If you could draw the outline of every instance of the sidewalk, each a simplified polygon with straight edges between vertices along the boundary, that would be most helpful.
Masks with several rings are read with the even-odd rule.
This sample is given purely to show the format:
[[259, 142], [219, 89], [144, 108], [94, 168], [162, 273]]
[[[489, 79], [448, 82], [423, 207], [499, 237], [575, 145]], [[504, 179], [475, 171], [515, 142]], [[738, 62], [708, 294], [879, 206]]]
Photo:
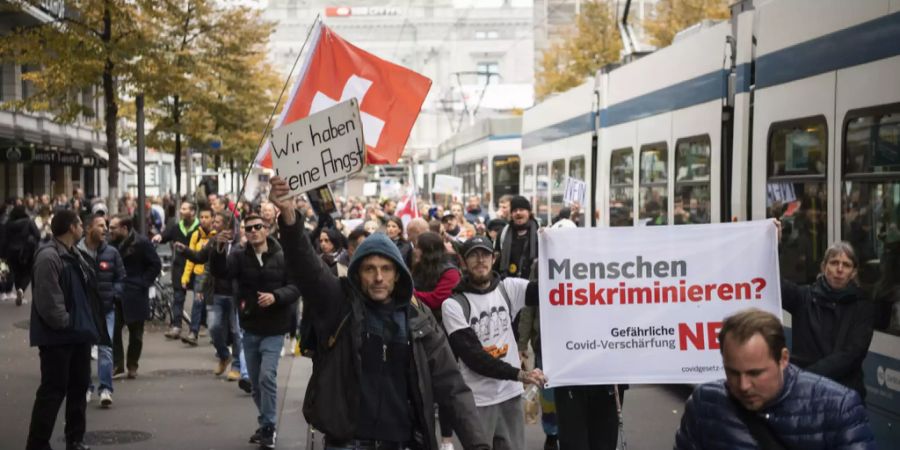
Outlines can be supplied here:
[[[142, 450], [175, 449], [245, 449], [256, 448], [246, 441], [257, 427], [255, 408], [250, 396], [239, 389], [236, 382], [228, 382], [212, 373], [217, 361], [208, 337], [201, 337], [199, 347], [190, 347], [180, 342], [170, 341], [163, 336], [164, 327], [148, 322], [138, 378], [133, 380], [114, 380], [113, 407], [100, 410], [96, 396], [87, 409], [88, 441], [93, 447]], [[35, 391], [39, 383], [39, 361], [37, 349], [28, 346], [28, 325], [31, 305], [16, 307], [13, 302], [1, 302], [0, 307], [0, 362], [3, 368], [0, 382], [0, 448], [19, 449], [24, 448]], [[278, 376], [279, 398], [278, 449], [305, 449], [306, 428], [301, 409], [306, 382], [311, 371], [311, 361], [306, 358], [287, 356], [281, 359]], [[64, 405], [57, 421], [53, 442], [54, 448], [63, 448]], [[132, 437], [146, 440], [127, 444], [118, 439]], [[114, 440], [103, 442], [90, 438], [105, 435]]]

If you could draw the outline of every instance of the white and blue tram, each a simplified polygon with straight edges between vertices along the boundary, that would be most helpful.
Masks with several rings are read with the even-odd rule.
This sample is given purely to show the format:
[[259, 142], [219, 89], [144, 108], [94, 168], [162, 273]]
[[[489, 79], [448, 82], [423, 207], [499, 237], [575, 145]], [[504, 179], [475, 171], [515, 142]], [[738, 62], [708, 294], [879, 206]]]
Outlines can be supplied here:
[[734, 5], [731, 21], [697, 27], [682, 35], [671, 45], [630, 63], [600, 71], [594, 79], [524, 112], [521, 192], [532, 197], [539, 214], [549, 215], [561, 205], [553, 186], [555, 170], [566, 170], [575, 161], [587, 161], [589, 183], [597, 191], [587, 208], [596, 213], [596, 226], [633, 226], [753, 220], [779, 216], [785, 226], [779, 262], [783, 276], [803, 284], [813, 280], [828, 242], [848, 240], [860, 256], [859, 282], [882, 310], [864, 370], [871, 421], [881, 444], [900, 442], [900, 199], [900, 0], [749, 0]]

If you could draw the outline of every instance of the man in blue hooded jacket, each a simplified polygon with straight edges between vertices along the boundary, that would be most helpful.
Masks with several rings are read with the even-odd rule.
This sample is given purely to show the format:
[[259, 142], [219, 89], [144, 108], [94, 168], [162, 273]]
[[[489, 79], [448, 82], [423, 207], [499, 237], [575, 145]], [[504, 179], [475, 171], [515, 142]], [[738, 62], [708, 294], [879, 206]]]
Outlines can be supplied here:
[[428, 309], [412, 302], [412, 279], [396, 246], [385, 234], [376, 233], [366, 238], [353, 254], [346, 278], [334, 275], [316, 254], [289, 197], [290, 190], [283, 179], [274, 176], [270, 198], [281, 210], [279, 223], [285, 259], [307, 305], [318, 344], [313, 357], [313, 373], [309, 382], [303, 408], [307, 421], [325, 434], [326, 449], [410, 449], [436, 450], [434, 402], [452, 412], [453, 428], [466, 449], [488, 449], [489, 445], [478, 418], [471, 390], [465, 385], [446, 338]]

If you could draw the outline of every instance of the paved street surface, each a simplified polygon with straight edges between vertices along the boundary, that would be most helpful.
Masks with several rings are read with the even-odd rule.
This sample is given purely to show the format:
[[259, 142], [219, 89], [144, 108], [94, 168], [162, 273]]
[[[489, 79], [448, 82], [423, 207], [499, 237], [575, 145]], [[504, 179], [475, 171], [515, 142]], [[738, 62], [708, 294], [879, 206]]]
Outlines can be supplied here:
[[[226, 449], [253, 449], [246, 440], [256, 427], [255, 409], [249, 395], [239, 390], [237, 386], [211, 374], [216, 361], [209, 337], [201, 337], [201, 344], [195, 348], [164, 339], [162, 326], [148, 324], [138, 379], [132, 380], [115, 380], [114, 405], [108, 410], [100, 409], [96, 399], [88, 407], [88, 440], [94, 448], [135, 450]], [[0, 423], [0, 449], [24, 449], [34, 396], [40, 378], [38, 351], [28, 346], [28, 324], [30, 304], [17, 308], [13, 302], [1, 302], [0, 307]], [[626, 393], [625, 416], [627, 444], [630, 449], [670, 449], [686, 393], [676, 389], [654, 386], [637, 386]], [[306, 449], [306, 429], [301, 410], [303, 396], [312, 365], [308, 359], [288, 356], [282, 359], [278, 372], [279, 401], [278, 449]], [[541, 450], [544, 438], [539, 424], [528, 425], [526, 439], [529, 450]], [[54, 448], [63, 448], [63, 406], [54, 435]], [[114, 439], [138, 438], [144, 440], [126, 444]], [[105, 435], [114, 440], [105, 443], [95, 440]]]

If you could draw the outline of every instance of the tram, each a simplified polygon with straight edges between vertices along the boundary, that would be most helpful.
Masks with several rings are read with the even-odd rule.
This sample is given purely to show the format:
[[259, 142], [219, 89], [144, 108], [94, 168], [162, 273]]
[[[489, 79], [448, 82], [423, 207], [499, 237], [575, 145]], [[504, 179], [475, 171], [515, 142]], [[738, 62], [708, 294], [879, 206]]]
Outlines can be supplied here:
[[826, 246], [837, 239], [851, 242], [860, 258], [859, 282], [880, 307], [877, 330], [864, 365], [867, 403], [873, 427], [881, 445], [900, 442], [900, 221], [900, 3], [895, 0], [771, 0], [733, 4], [731, 21], [697, 26], [679, 36], [672, 45], [624, 65], [602, 69], [593, 79], [524, 112], [521, 190], [546, 209], [537, 213], [550, 215], [560, 204], [554, 190], [554, 167], [563, 170], [583, 159], [597, 176], [584, 175], [596, 193], [586, 208], [596, 213], [596, 226], [644, 226], [780, 218], [785, 226], [779, 258], [782, 276], [799, 283], [813, 282]]

